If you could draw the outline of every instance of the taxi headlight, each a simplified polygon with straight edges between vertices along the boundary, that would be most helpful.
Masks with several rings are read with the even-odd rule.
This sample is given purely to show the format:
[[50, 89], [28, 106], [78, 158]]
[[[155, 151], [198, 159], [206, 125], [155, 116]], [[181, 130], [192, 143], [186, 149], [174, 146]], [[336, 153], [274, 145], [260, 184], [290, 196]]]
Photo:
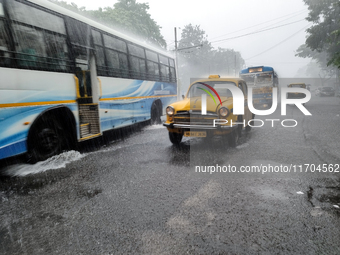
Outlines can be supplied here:
[[228, 108], [225, 107], [221, 107], [218, 111], [219, 115], [223, 117], [227, 117], [229, 114], [230, 113]]
[[166, 109], [166, 114], [169, 116], [173, 116], [175, 111], [173, 107], [172, 106], [168, 106]]

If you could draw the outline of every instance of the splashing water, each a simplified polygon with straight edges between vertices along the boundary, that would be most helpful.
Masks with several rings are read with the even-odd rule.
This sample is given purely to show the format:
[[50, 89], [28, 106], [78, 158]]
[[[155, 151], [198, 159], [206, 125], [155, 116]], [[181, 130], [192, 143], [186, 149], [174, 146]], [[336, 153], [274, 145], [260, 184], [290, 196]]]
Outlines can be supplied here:
[[148, 130], [159, 129], [165, 129], [165, 127], [161, 124], [155, 124], [157, 125], [153, 125], [145, 127], [144, 130]]
[[12, 165], [5, 169], [4, 170], [5, 174], [6, 174], [10, 176], [25, 176], [31, 174], [38, 174], [36, 173], [44, 172], [50, 170], [62, 168], [66, 167], [67, 164], [71, 162], [76, 161], [86, 156], [86, 154], [81, 154], [77, 151], [68, 151], [52, 157], [44, 161], [38, 162], [35, 164], [20, 164]]

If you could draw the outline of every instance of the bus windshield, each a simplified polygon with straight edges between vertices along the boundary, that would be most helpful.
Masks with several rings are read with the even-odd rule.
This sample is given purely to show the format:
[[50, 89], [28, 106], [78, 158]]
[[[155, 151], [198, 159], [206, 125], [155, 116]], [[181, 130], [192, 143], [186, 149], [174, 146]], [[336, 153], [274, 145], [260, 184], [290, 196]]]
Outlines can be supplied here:
[[266, 74], [259, 74], [256, 76], [255, 83], [256, 86], [271, 86], [273, 85], [272, 74], [268, 73]]
[[278, 76], [277, 74], [272, 67], [264, 66], [259, 66], [257, 67], [251, 67], [244, 69], [240, 71], [240, 77], [244, 80], [245, 80], [248, 86], [253, 87], [251, 86], [258, 87], [277, 87], [278, 85]]
[[241, 77], [245, 82], [246, 80], [246, 83], [250, 86], [254, 84], [255, 76], [252, 74], [248, 75], [241, 75]]

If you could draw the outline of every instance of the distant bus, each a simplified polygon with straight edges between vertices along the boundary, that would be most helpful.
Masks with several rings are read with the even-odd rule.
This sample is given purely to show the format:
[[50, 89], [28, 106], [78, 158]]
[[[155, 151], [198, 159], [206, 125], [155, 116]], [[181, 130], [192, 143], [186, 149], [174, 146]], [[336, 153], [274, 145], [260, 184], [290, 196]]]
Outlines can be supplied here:
[[272, 87], [278, 87], [279, 83], [278, 82], [278, 76], [272, 67], [264, 66], [257, 66], [255, 67], [251, 67], [241, 70], [239, 76], [244, 79], [249, 87], [253, 87], [253, 102], [254, 106], [257, 105], [265, 105], [269, 107], [272, 105]]
[[163, 51], [143, 44], [105, 26], [44, 0], [0, 0], [0, 159], [26, 153], [32, 161], [40, 161], [73, 147], [79, 142], [91, 139], [102, 135], [104, 131], [120, 128], [144, 121], [157, 121], [164, 112], [167, 105], [175, 101], [177, 97], [177, 88], [174, 58]]

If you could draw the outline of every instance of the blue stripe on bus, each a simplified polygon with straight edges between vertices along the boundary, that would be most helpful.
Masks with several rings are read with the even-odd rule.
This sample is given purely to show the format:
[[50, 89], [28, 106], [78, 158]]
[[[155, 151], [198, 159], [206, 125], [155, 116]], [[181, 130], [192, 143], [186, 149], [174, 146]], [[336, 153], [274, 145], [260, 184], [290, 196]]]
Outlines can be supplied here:
[[7, 145], [4, 147], [0, 148], [0, 159], [4, 159], [5, 158], [22, 154], [26, 152], [27, 150], [27, 148], [26, 139], [24, 139], [11, 144]]

